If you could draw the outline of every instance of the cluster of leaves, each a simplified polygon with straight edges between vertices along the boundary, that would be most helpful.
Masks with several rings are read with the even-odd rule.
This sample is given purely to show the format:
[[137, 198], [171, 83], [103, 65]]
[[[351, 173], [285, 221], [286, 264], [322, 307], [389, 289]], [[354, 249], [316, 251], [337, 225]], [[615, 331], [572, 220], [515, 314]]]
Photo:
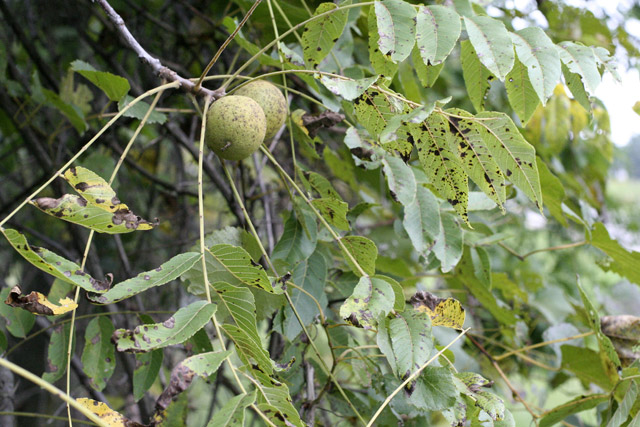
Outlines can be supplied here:
[[[55, 280], [43, 293], [5, 287], [0, 308], [7, 332], [24, 339], [35, 323], [35, 315], [57, 316], [79, 309], [78, 303], [94, 314], [84, 330], [81, 370], [92, 398], [77, 400], [109, 425], [131, 425], [130, 416], [115, 398], [109, 407], [95, 392], [108, 391], [111, 398], [123, 391], [110, 387], [118, 358], [135, 357], [129, 393], [144, 407], [144, 399], [154, 402], [147, 418], [138, 420], [154, 425], [244, 425], [245, 415], [270, 425], [429, 424], [515, 426], [533, 420], [544, 427], [597, 407], [601, 425], [631, 425], [638, 421], [638, 317], [600, 315], [589, 294], [596, 279], [583, 279], [587, 286], [576, 285], [574, 272], [604, 276], [603, 269], [640, 285], [639, 253], [628, 251], [612, 237], [599, 214], [611, 158], [607, 114], [592, 97], [604, 72], [616, 73], [607, 49], [574, 41], [554, 42], [553, 28], [548, 32], [532, 27], [514, 31], [507, 20], [490, 17], [479, 4], [457, 0], [452, 5], [415, 5], [401, 0], [319, 5], [313, 12], [293, 3], [281, 7], [276, 0], [260, 5], [229, 47], [237, 58], [249, 55], [247, 75], [262, 75], [276, 68], [287, 77], [282, 88], [294, 95], [290, 122], [278, 138], [291, 137], [254, 158], [231, 166], [200, 158], [200, 171], [192, 164], [180, 170], [200, 181], [204, 169], [223, 168], [229, 181], [210, 173], [219, 191], [197, 212], [213, 232], [156, 263], [152, 256], [126, 280], [104, 252], [92, 274], [63, 254], [29, 244], [25, 235], [12, 228], [0, 229], [13, 252]], [[122, 125], [122, 137], [149, 141], [162, 138], [161, 128], [188, 142], [177, 150], [199, 155], [183, 128], [198, 128], [183, 118], [185, 100], [169, 102], [172, 119], [141, 100], [159, 88], [134, 100], [129, 80], [79, 61], [70, 62], [66, 85], [57, 93], [36, 81], [29, 94], [8, 77], [2, 78], [27, 105], [44, 105], [63, 117], [78, 134], [91, 130], [92, 89], [73, 83], [74, 72], [92, 83], [118, 109], [79, 155], [123, 116], [149, 127], [148, 135]], [[36, 217], [34, 227], [44, 234], [61, 231], [59, 219], [88, 231], [114, 235], [108, 246], [120, 254], [126, 251], [119, 236], [166, 233], [170, 243], [182, 226], [159, 209], [159, 220], [142, 220], [116, 194], [100, 160], [61, 169], [61, 176], [78, 193], [24, 200], [53, 218]], [[48, 345], [46, 380], [53, 383], [67, 373], [74, 342], [71, 324], [57, 317]], [[564, 384], [572, 395], [568, 400], [557, 396], [537, 407], [524, 390], [537, 386], [525, 378], [535, 371], [552, 385], [544, 390], [549, 395]], [[523, 218], [530, 215], [548, 214], [555, 220], [542, 238], [532, 239]], [[214, 414], [197, 414], [186, 410], [199, 391], [212, 389], [197, 377], [213, 381], [214, 391], [207, 393]], [[138, 316], [115, 326], [98, 306], [132, 307]], [[578, 269], [567, 267], [555, 249], [585, 246]], [[170, 308], [158, 321], [142, 312], [141, 296]], [[155, 178], [141, 151], [137, 172], [178, 194], [180, 188]], [[231, 33], [238, 25], [225, 11], [217, 11], [219, 25]], [[4, 120], [2, 134], [21, 142], [19, 128]], [[527, 261], [542, 246], [547, 266]], [[129, 253], [142, 248], [135, 237], [126, 242]], [[598, 274], [582, 266], [601, 260]], [[550, 345], [551, 351], [537, 355], [530, 350]], [[457, 298], [439, 298], [434, 293], [453, 292]], [[560, 245], [584, 233], [584, 241]], [[530, 252], [522, 256], [504, 242]], [[218, 212], [219, 201], [227, 202], [228, 211]]]

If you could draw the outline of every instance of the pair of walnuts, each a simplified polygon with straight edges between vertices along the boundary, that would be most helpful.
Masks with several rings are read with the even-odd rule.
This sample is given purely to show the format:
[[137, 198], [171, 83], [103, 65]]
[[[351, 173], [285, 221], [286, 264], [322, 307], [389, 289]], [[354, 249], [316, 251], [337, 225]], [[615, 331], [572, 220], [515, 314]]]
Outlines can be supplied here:
[[264, 140], [273, 137], [284, 123], [287, 113], [287, 106], [285, 98], [276, 86], [264, 80], [255, 80], [239, 89], [232, 95], [226, 96], [213, 103], [208, 111], [206, 129], [206, 141], [209, 147], [220, 157], [229, 160], [242, 160], [256, 151]]

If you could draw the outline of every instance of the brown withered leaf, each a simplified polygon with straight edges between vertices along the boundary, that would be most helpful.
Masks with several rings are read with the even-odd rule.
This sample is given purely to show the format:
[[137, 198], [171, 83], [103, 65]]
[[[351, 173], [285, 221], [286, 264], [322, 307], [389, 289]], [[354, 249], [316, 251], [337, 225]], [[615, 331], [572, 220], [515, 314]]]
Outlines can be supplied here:
[[460, 302], [452, 298], [439, 298], [428, 292], [419, 291], [411, 297], [410, 302], [416, 310], [426, 312], [430, 317], [433, 326], [444, 326], [456, 329], [462, 329], [465, 319], [465, 311]]
[[113, 410], [105, 403], [87, 398], [78, 398], [77, 402], [95, 414], [107, 424], [111, 427], [147, 427], [146, 425], [130, 420], [121, 414]]
[[345, 116], [343, 114], [337, 113], [330, 111], [326, 111], [316, 115], [308, 114], [304, 114], [302, 117], [302, 122], [303, 126], [307, 129], [310, 137], [312, 138], [316, 136], [320, 129], [325, 128], [330, 128], [344, 120]]
[[71, 298], [64, 298], [60, 300], [58, 305], [52, 303], [41, 293], [33, 291], [27, 295], [23, 295], [20, 286], [16, 285], [11, 290], [5, 302], [9, 306], [21, 308], [37, 315], [57, 315], [66, 313], [75, 309], [77, 305]]

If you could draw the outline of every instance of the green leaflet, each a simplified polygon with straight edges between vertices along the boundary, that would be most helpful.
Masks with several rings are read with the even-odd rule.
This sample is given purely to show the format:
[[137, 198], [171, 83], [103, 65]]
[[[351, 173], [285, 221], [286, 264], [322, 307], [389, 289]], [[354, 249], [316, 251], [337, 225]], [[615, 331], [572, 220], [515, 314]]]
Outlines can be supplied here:
[[613, 261], [608, 267], [608, 269], [617, 273], [635, 283], [640, 285], [640, 269], [637, 268], [640, 263], [640, 252], [628, 251], [615, 240], [611, 238], [605, 226], [601, 223], [596, 223], [591, 233], [591, 244], [606, 253]]
[[607, 424], [607, 427], [615, 427], [623, 425], [627, 419], [635, 403], [638, 392], [638, 387], [635, 381], [631, 381], [629, 388], [624, 397], [620, 405]]
[[553, 409], [540, 419], [540, 427], [550, 427], [555, 425], [569, 416], [593, 408], [601, 403], [608, 401], [610, 397], [608, 394], [594, 394], [586, 396], [581, 396], [563, 404]]
[[163, 351], [160, 349], [144, 353], [135, 353], [136, 365], [133, 376], [133, 392], [134, 400], [138, 401], [144, 397], [145, 393], [154, 383], [162, 366], [163, 356]]
[[88, 203], [85, 199], [77, 195], [65, 194], [62, 198], [56, 199], [45, 197], [32, 200], [30, 203], [42, 211], [50, 215], [81, 226], [92, 229], [98, 232], [111, 234], [128, 233], [137, 230], [148, 230], [153, 228], [153, 224], [137, 216], [127, 209], [120, 211], [110, 212], [99, 207]]
[[374, 242], [367, 238], [360, 236], [344, 236], [341, 240], [348, 253], [345, 253], [345, 249], [342, 249], [343, 254], [347, 263], [353, 272], [357, 275], [362, 275], [362, 272], [356, 266], [351, 258], [353, 257], [365, 274], [371, 275], [375, 274], [375, 264], [378, 253], [378, 250]]
[[111, 320], [104, 316], [100, 316], [92, 319], [87, 326], [85, 333], [85, 343], [81, 359], [84, 371], [90, 379], [91, 386], [95, 389], [99, 391], [103, 390], [115, 369], [115, 350], [111, 341], [111, 337], [115, 329]]
[[378, 42], [379, 49], [382, 54], [390, 54], [392, 61], [397, 63], [402, 61], [408, 57], [415, 43], [415, 21], [416, 11], [413, 6], [401, 0], [384, 0], [375, 2], [374, 7], [377, 20], [378, 33], [379, 37]]
[[[304, 260], [297, 264], [292, 273], [291, 281], [298, 287], [303, 289], [315, 298], [315, 301], [307, 294], [295, 288], [291, 289], [291, 300], [305, 326], [310, 325], [319, 314], [318, 309], [326, 310], [328, 303], [327, 296], [325, 292], [325, 286], [328, 272], [325, 259], [320, 252], [315, 252], [309, 258]], [[284, 314], [283, 331], [285, 336], [289, 341], [293, 341], [302, 330], [300, 324], [291, 307], [287, 306], [284, 310]]]
[[[378, 321], [377, 345], [386, 357], [393, 371], [399, 378], [404, 379], [410, 375], [430, 358], [434, 350], [433, 337], [431, 333], [431, 322], [429, 316], [426, 312], [409, 309], [390, 319], [385, 317]], [[415, 385], [411, 383], [407, 386], [411, 388]]]
[[443, 63], [455, 46], [461, 32], [460, 16], [452, 9], [447, 7], [435, 5], [418, 7], [416, 25], [416, 46], [425, 65], [432, 66]]
[[267, 376], [264, 372], [252, 368], [252, 373], [260, 382], [255, 384], [258, 395], [257, 400], [258, 408], [268, 415], [273, 423], [278, 426], [287, 427], [304, 427], [305, 425], [301, 420], [297, 410], [294, 406], [287, 385]]
[[[140, 101], [127, 110], [123, 115], [125, 117], [134, 118], [140, 120], [142, 120], [147, 113], [151, 105], [143, 101]], [[164, 124], [167, 119], [167, 115], [154, 110], [151, 113], [147, 119], [146, 124]], [[126, 94], [118, 103], [118, 110], [122, 111], [134, 98]]]
[[362, 276], [352, 294], [343, 304], [340, 309], [340, 316], [355, 326], [370, 329], [377, 324], [377, 320], [381, 315], [385, 316], [393, 309], [395, 297], [394, 291], [391, 285], [386, 281], [377, 277]]
[[453, 381], [453, 376], [448, 367], [427, 366], [422, 372], [415, 383], [415, 387], [408, 400], [411, 405], [423, 410], [436, 411], [440, 411], [450, 407], [455, 403], [458, 393]]
[[[249, 254], [242, 248], [224, 244], [219, 244], [210, 247], [207, 251], [207, 274], [217, 281], [222, 280], [231, 283], [237, 282], [272, 293], [278, 293], [272, 286], [262, 266], [254, 263]], [[227, 276], [232, 280], [226, 280]], [[212, 270], [208, 269], [211, 264]]]
[[425, 65], [420, 57], [420, 54], [416, 46], [413, 51], [412, 55], [413, 63], [416, 73], [422, 85], [427, 88], [432, 87], [435, 83], [439, 76], [441, 71], [444, 66], [444, 61], [438, 65], [430, 66], [432, 65]]
[[253, 293], [248, 289], [244, 287], [238, 287], [222, 282], [216, 282], [211, 285], [222, 304], [218, 304], [219, 308], [223, 306], [233, 319], [236, 325], [255, 342], [260, 342], [260, 338], [257, 327], [255, 299]]
[[106, 72], [97, 71], [96, 69], [89, 64], [80, 60], [76, 60], [71, 63], [71, 69], [86, 78], [103, 91], [111, 101], [118, 101], [127, 94], [130, 88], [129, 82], [125, 78]]
[[348, 101], [352, 101], [356, 98], [360, 96], [376, 82], [379, 76], [374, 76], [357, 80], [343, 79], [335, 77], [328, 77], [324, 75], [320, 79], [323, 85], [333, 93], [343, 98]]
[[453, 114], [447, 117], [449, 129], [453, 136], [453, 142], [458, 149], [458, 156], [467, 174], [485, 194], [489, 196], [504, 212], [503, 204], [506, 200], [505, 181], [504, 175], [498, 166], [495, 157], [498, 153], [487, 144], [481, 129], [476, 126], [477, 123], [465, 118], [473, 119], [472, 114], [460, 109], [448, 109], [447, 113]]
[[404, 214], [403, 225], [413, 245], [417, 252], [424, 255], [431, 246], [436, 238], [440, 236], [441, 221], [438, 201], [430, 191], [421, 185], [418, 185], [415, 199], [409, 204], [404, 206]]
[[369, 56], [374, 72], [376, 73], [390, 78], [394, 76], [398, 69], [398, 65], [392, 61], [390, 54], [384, 54], [380, 51], [379, 44], [380, 37], [378, 33], [378, 25], [374, 6], [371, 6], [368, 13], [368, 38]]
[[468, 17], [464, 17], [465, 26], [470, 41], [478, 55], [480, 60], [499, 80], [504, 81], [506, 76], [513, 66], [515, 57], [513, 43], [510, 36], [503, 23], [496, 19], [486, 16], [474, 16]]
[[561, 367], [573, 373], [582, 381], [586, 383], [592, 383], [602, 388], [603, 390], [610, 391], [618, 380], [617, 374], [611, 375], [613, 372], [607, 372], [606, 366], [599, 353], [588, 348], [578, 347], [566, 344], [561, 346], [561, 352], [562, 358]]
[[452, 215], [443, 212], [440, 216], [440, 231], [433, 246], [433, 252], [440, 262], [442, 271], [445, 272], [451, 271], [457, 264], [462, 256], [463, 248], [463, 240], [461, 227], [457, 223]]
[[410, 166], [406, 164], [400, 159], [394, 156], [386, 155], [382, 160], [383, 169], [392, 198], [397, 201], [406, 206], [412, 203], [416, 196], [417, 186], [415, 178]]
[[528, 75], [527, 69], [523, 63], [516, 57], [515, 63], [513, 69], [508, 73], [505, 81], [505, 85], [509, 101], [511, 105], [517, 114], [524, 128], [540, 103], [540, 101], [533, 87]]
[[490, 87], [490, 82], [496, 78], [481, 62], [471, 42], [464, 39], [461, 43], [461, 62], [464, 80], [468, 95], [474, 107], [477, 112], [484, 111], [486, 96]]
[[544, 161], [539, 157], [537, 157], [537, 161], [544, 204], [552, 216], [565, 227], [568, 225], [562, 210], [562, 204], [565, 197], [565, 191], [560, 180], [551, 172]]
[[33, 265], [51, 275], [64, 281], [80, 287], [89, 292], [104, 293], [110, 286], [110, 280], [100, 281], [93, 278], [86, 273], [82, 271], [78, 265], [46, 249], [34, 246], [30, 247], [24, 235], [13, 229], [2, 229], [0, 230], [17, 252]]
[[422, 124], [409, 124], [409, 129], [412, 140], [416, 147], [423, 170], [439, 194], [449, 202], [464, 221], [468, 223], [467, 213], [468, 199], [468, 178], [452, 149], [452, 136], [448, 131], [449, 127], [445, 118], [439, 114], [431, 114]]
[[349, 209], [348, 204], [342, 201], [330, 198], [319, 198], [311, 201], [312, 205], [316, 208], [327, 222], [341, 230], [348, 231], [350, 228], [349, 223], [346, 216]]
[[586, 92], [584, 84], [579, 75], [570, 71], [566, 66], [567, 65], [562, 64], [562, 71], [566, 84], [574, 98], [587, 112], [590, 112], [592, 108], [589, 94]]
[[56, 109], [67, 118], [79, 134], [82, 134], [89, 127], [84, 119], [84, 115], [80, 109], [76, 106], [66, 102], [56, 93], [50, 90], [43, 88], [41, 88], [42, 93], [46, 99], [47, 103]]
[[476, 406], [485, 411], [494, 421], [503, 419], [506, 411], [504, 401], [496, 395], [485, 390], [494, 383], [487, 380], [480, 375], [472, 372], [461, 372], [454, 375], [464, 386], [458, 385], [461, 393], [467, 396], [474, 401]]
[[328, 179], [321, 175], [315, 172], [305, 173], [305, 176], [312, 188], [323, 198], [336, 199], [334, 200], [343, 201], [342, 197], [338, 193]]
[[88, 294], [87, 296], [90, 301], [101, 304], [109, 304], [117, 302], [143, 292], [153, 287], [160, 286], [176, 279], [193, 267], [200, 258], [200, 254], [195, 252], [189, 252], [187, 253], [179, 254], [155, 269], [138, 274], [137, 276], [119, 283], [114, 286], [104, 294], [96, 295]]
[[537, 27], [529, 27], [510, 34], [512, 40], [514, 44], [518, 59], [527, 67], [530, 82], [544, 106], [547, 100], [551, 95], [560, 78], [560, 58], [553, 43], [542, 29]]
[[386, 128], [389, 121], [396, 115], [408, 112], [408, 108], [402, 103], [388, 94], [374, 88], [370, 88], [359, 97], [354, 100], [354, 104], [355, 112], [358, 122], [364, 126], [371, 136], [378, 137], [382, 131]]
[[144, 352], [182, 343], [192, 336], [207, 323], [216, 311], [216, 305], [200, 300], [178, 310], [173, 316], [161, 323], [140, 325], [133, 330], [117, 329], [113, 335], [113, 341], [117, 344], [117, 351]]
[[562, 61], [572, 73], [580, 75], [587, 91], [590, 95], [594, 95], [597, 88], [600, 83], [601, 78], [596, 61], [595, 55], [592, 49], [586, 46], [572, 42], [567, 41], [557, 44], [557, 51]]
[[253, 370], [258, 370], [268, 376], [273, 375], [273, 365], [268, 353], [264, 348], [262, 342], [251, 334], [235, 325], [225, 324], [221, 326], [226, 335], [233, 340], [239, 357], [245, 365], [249, 367], [256, 365], [258, 366]]
[[[43, 373], [42, 378], [49, 383], [53, 383], [63, 376], [66, 371], [68, 357], [67, 356], [67, 352], [69, 348], [70, 323], [66, 323], [61, 325], [58, 325], [53, 328], [48, 347], [47, 356], [46, 371]], [[74, 354], [75, 348], [75, 340], [74, 339], [71, 354]]]
[[[315, 220], [306, 222], [307, 228], [306, 230], [293, 212], [286, 221], [284, 225], [284, 231], [274, 248], [272, 255], [272, 259], [285, 261], [288, 265], [293, 265], [301, 260], [306, 258], [314, 252], [317, 244], [317, 224]], [[303, 210], [302, 215], [308, 215]]]
[[335, 12], [327, 14], [320, 19], [314, 20], [306, 24], [302, 36], [302, 47], [305, 61], [311, 68], [316, 68], [320, 63], [329, 53], [342, 33], [347, 21], [348, 10], [339, 9], [338, 6], [332, 3], [321, 3], [315, 11], [314, 16], [315, 16], [335, 10]]
[[246, 408], [255, 402], [256, 398], [256, 390], [254, 390], [250, 393], [237, 395], [228, 400], [222, 407], [215, 411], [213, 416], [208, 423], [206, 427], [229, 427], [244, 426], [244, 413]]

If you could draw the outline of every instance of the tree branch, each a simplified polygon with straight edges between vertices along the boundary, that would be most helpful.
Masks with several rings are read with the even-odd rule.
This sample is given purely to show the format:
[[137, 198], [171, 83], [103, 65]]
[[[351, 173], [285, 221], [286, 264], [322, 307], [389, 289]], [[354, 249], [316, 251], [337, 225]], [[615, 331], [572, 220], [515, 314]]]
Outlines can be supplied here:
[[205, 97], [210, 97], [214, 99], [218, 99], [225, 95], [225, 89], [212, 90], [201, 87], [197, 87], [193, 82], [179, 75], [173, 70], [165, 66], [156, 58], [150, 55], [139, 43], [126, 26], [122, 18], [111, 6], [107, 0], [95, 0], [105, 12], [110, 21], [114, 24], [116, 30], [120, 35], [126, 45], [130, 47], [138, 56], [141, 61], [150, 66], [157, 76], [168, 82], [178, 81], [182, 89], [193, 94]]

